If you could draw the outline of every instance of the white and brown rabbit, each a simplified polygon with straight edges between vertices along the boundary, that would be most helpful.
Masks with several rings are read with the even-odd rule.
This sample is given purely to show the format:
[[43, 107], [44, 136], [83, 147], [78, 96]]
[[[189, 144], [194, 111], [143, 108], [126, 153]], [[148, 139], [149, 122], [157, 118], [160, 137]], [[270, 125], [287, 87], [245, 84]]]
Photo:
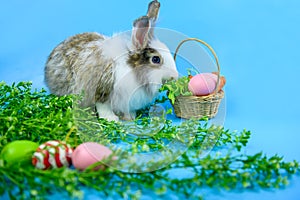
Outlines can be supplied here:
[[99, 117], [111, 120], [117, 120], [121, 117], [128, 120], [135, 118], [135, 112], [150, 103], [157, 94], [161, 84], [166, 80], [178, 77], [178, 73], [172, 56], [167, 46], [158, 40], [154, 35], [153, 30], [157, 17], [160, 6], [159, 1], [155, 0], [149, 3], [147, 15], [136, 19], [133, 24], [133, 29], [131, 32], [119, 34], [109, 37], [96, 33], [85, 33], [72, 36], [61, 43], [53, 50], [48, 59], [45, 68], [45, 80], [50, 92], [57, 95], [76, 94], [84, 93], [83, 106], [95, 106]]

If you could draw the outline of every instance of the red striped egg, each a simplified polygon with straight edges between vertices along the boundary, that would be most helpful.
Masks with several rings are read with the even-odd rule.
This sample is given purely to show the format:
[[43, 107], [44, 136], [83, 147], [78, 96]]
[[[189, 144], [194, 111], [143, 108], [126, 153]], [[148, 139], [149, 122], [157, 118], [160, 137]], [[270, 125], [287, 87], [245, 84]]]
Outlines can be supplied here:
[[65, 166], [67, 166], [67, 167], [71, 165], [71, 156], [73, 152], [73, 151], [70, 145], [65, 143], [65, 142], [53, 140], [54, 141], [49, 141], [39, 146], [35, 153], [33, 154], [32, 161], [33, 164], [36, 168], [41, 169], [57, 168]]

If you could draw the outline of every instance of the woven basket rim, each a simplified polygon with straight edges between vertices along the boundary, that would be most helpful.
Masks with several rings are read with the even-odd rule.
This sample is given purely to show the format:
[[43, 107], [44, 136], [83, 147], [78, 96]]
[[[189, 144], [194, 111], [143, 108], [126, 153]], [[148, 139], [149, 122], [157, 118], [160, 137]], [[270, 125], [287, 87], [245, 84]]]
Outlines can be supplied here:
[[199, 99], [203, 99], [214, 98], [219, 97], [223, 98], [224, 94], [224, 91], [222, 90], [218, 91], [217, 93], [213, 93], [208, 95], [203, 96], [189, 95], [179, 95], [174, 98], [182, 98], [182, 99], [186, 98], [186, 99], [190, 98]]

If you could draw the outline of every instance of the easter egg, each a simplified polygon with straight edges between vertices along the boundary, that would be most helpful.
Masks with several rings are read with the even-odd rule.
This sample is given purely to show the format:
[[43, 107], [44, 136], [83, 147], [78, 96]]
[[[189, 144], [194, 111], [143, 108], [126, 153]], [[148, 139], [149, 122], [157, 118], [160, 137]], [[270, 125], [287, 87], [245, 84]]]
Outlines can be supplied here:
[[9, 166], [11, 165], [18, 164], [30, 164], [32, 155], [38, 147], [39, 145], [36, 143], [31, 141], [25, 140], [18, 140], [9, 143], [6, 145], [4, 147], [1, 152], [1, 157], [4, 161], [5, 164]]
[[65, 142], [53, 140], [54, 141], [49, 141], [39, 146], [32, 156], [32, 163], [36, 168], [41, 169], [57, 168], [65, 166], [67, 167], [71, 165], [71, 158], [73, 150], [72, 149], [70, 145], [65, 143]]
[[[83, 170], [90, 166], [91, 165], [104, 159], [109, 157], [112, 153], [112, 151], [108, 148], [107, 147], [97, 143], [93, 142], [87, 142], [79, 145], [74, 151], [74, 152], [72, 156], [72, 161], [73, 165], [76, 169]], [[101, 169], [105, 169], [105, 165], [101, 165], [98, 167], [94, 169], [96, 170]]]
[[198, 96], [203, 96], [208, 95], [214, 92], [216, 85], [218, 76], [216, 74], [208, 73], [202, 73], [196, 75], [191, 78], [188, 84], [188, 88], [190, 92], [191, 91], [193, 95]]

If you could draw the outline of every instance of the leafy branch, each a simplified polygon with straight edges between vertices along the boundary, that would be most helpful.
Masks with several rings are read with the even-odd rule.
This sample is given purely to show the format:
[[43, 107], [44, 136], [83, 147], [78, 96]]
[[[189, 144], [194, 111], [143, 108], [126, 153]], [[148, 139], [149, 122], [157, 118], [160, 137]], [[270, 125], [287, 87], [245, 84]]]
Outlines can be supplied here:
[[[104, 171], [94, 171], [90, 169], [80, 171], [70, 168], [63, 168], [48, 170], [39, 170], [31, 166], [24, 166], [16, 165], [8, 167], [0, 160], [0, 194], [6, 193], [13, 199], [45, 198], [49, 195], [58, 192], [76, 198], [82, 198], [84, 194], [81, 189], [85, 186], [99, 191], [103, 198], [107, 196], [136, 199], [145, 193], [153, 193], [162, 197], [170, 192], [179, 196], [200, 199], [204, 197], [199, 188], [206, 187], [228, 190], [262, 188], [282, 188], [286, 186], [291, 176], [300, 172], [298, 161], [287, 162], [280, 156], [276, 155], [269, 157], [262, 152], [252, 155], [245, 154], [241, 151], [245, 148], [251, 136], [251, 132], [246, 130], [239, 132], [233, 132], [222, 127], [210, 126], [204, 121], [194, 120], [189, 120], [179, 125], [175, 125], [169, 120], [151, 119], [145, 114], [130, 126], [125, 126], [121, 123], [110, 122], [103, 119], [97, 120], [91, 116], [84, 116], [85, 120], [80, 120], [80, 116], [85, 115], [86, 111], [81, 109], [74, 109], [75, 96], [70, 96], [57, 97], [53, 95], [48, 95], [45, 90], [37, 91], [32, 89], [30, 82], [21, 82], [10, 86], [4, 83], [0, 83], [0, 151], [11, 141], [24, 139], [42, 143], [49, 140], [67, 140], [73, 147], [92, 138], [97, 142], [106, 143], [117, 143], [121, 141], [129, 144], [128, 151], [137, 153], [162, 150], [166, 143], [174, 139], [185, 140], [187, 135], [191, 138], [188, 149], [179, 158], [162, 169], [145, 173], [124, 173], [112, 167], [108, 168]], [[137, 137], [139, 133], [151, 130], [158, 126], [163, 126], [156, 134], [149, 137]], [[183, 170], [191, 172], [189, 176], [185, 177], [174, 176], [174, 170]]]

